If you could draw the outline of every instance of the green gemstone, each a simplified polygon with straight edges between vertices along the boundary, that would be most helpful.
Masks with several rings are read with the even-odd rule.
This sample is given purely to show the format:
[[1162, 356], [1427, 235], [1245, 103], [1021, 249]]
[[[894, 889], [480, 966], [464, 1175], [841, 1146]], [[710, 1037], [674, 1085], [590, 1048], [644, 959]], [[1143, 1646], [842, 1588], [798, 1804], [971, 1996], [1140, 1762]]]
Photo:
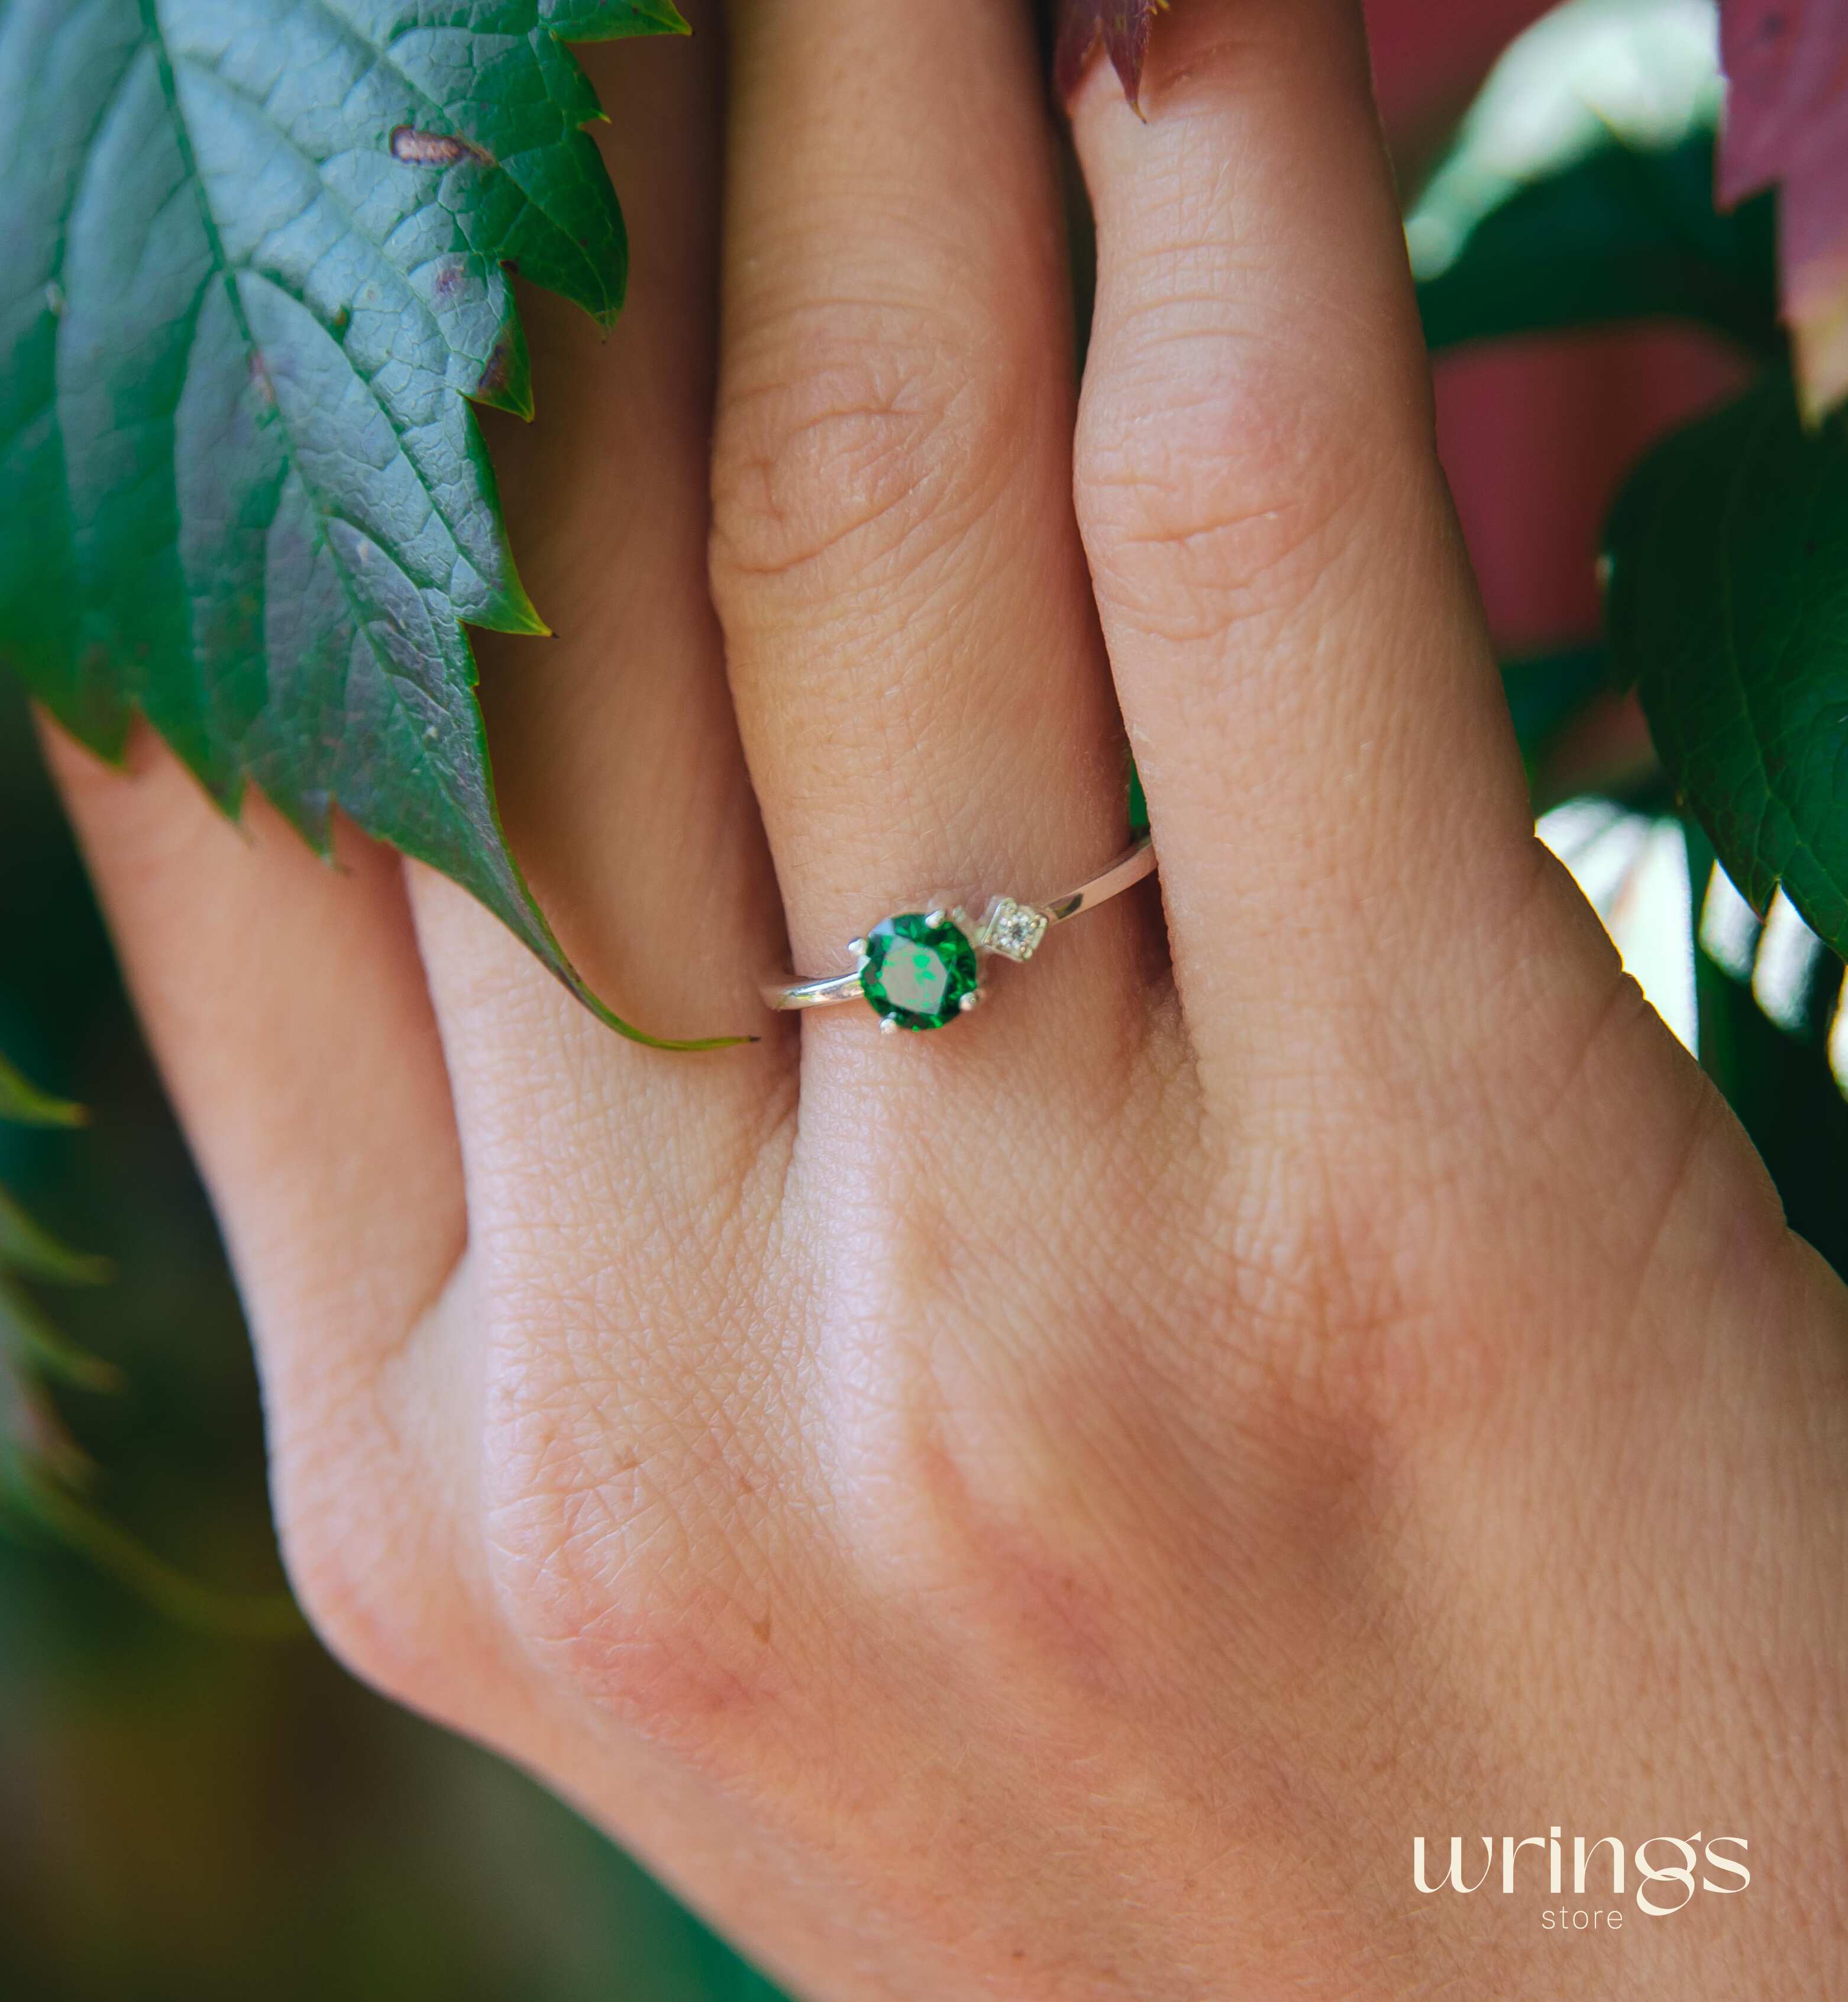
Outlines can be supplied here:
[[957, 1017], [965, 998], [978, 990], [979, 975], [975, 947], [961, 929], [949, 919], [933, 926], [924, 913], [905, 913], [884, 919], [868, 933], [862, 973], [863, 991], [877, 1013], [908, 1030], [922, 1031], [941, 1027]]

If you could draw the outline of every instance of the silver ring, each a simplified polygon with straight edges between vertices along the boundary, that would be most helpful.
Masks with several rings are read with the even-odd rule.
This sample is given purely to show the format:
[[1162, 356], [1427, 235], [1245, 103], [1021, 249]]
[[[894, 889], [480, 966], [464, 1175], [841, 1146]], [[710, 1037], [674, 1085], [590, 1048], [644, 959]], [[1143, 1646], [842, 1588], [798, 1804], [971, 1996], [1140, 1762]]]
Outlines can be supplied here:
[[1150, 874], [1156, 865], [1149, 835], [1144, 834], [1104, 870], [1076, 888], [1043, 902], [1026, 902], [1004, 895], [990, 898], [979, 920], [972, 920], [964, 908], [940, 904], [887, 917], [848, 946], [857, 961], [851, 973], [769, 981], [761, 990], [769, 1006], [779, 1010], [804, 1010], [864, 999], [880, 1017], [883, 1032], [940, 1028], [975, 1009], [985, 997], [981, 962], [992, 956], [1023, 963], [1036, 953], [1050, 929], [1117, 895]]

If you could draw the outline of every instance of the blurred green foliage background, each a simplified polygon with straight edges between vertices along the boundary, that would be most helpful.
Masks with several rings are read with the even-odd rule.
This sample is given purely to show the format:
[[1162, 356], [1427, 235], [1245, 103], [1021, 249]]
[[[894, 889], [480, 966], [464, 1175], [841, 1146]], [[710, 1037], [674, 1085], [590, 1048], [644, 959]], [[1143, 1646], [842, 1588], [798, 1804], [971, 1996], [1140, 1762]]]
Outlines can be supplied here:
[[[8, 2002], [756, 2002], [774, 1996], [643, 1873], [553, 1798], [498, 1760], [408, 1715], [356, 1683], [309, 1637], [281, 1641], [227, 1638], [180, 1627], [65, 1548], [0, 1534], [0, 1996]], [[115, 1261], [115, 1284], [56, 1296], [59, 1324], [124, 1374], [116, 1394], [59, 1393], [60, 1410], [99, 1467], [97, 1500], [143, 1543], [225, 1589], [273, 1590], [279, 1582], [266, 1495], [257, 1391], [240, 1317], [210, 1213], [134, 1026], [73, 842], [40, 766], [23, 695], [0, 676], [0, 1046], [38, 1082], [89, 1106], [92, 1126], [74, 1134], [0, 1125], [0, 1181], [63, 1236]]]

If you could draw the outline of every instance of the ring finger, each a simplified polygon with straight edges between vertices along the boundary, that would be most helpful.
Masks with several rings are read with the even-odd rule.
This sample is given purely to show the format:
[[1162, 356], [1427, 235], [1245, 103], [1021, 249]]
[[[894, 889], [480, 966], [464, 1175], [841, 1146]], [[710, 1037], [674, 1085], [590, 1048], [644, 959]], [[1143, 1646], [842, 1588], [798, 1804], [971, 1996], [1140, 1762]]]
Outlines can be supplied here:
[[[713, 570], [741, 727], [778, 869], [797, 967], [817, 974], [845, 967], [845, 942], [886, 912], [921, 906], [938, 892], [1047, 896], [1097, 872], [1124, 842], [1124, 752], [1070, 504], [1071, 316], [1048, 131], [1025, 10], [979, 0], [870, 9], [858, 0], [735, 5]], [[987, 1024], [954, 1038], [959, 1063], [1006, 1062], [1016, 1078], [1142, 1016], [1145, 986], [1134, 912], [1127, 905], [1087, 920], [1079, 950], [1062, 939], [1030, 973], [1033, 994], [1009, 993], [1006, 1035]], [[817, 1025], [833, 1062], [887, 1071], [863, 1016]]]

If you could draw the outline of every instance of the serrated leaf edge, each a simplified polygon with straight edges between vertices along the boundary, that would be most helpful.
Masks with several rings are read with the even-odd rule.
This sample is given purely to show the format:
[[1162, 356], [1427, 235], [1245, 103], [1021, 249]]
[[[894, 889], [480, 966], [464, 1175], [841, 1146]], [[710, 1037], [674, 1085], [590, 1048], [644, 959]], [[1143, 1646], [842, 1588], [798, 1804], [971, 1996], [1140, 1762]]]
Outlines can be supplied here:
[[[527, 922], [523, 940], [546, 967], [605, 1026], [640, 1046], [677, 1053], [703, 1053], [757, 1041], [755, 1035], [731, 1034], [682, 1039], [657, 1036], [622, 1017], [594, 992], [569, 961], [506, 841], [479, 706], [472, 695], [479, 685], [479, 668], [465, 629], [472, 623], [457, 618], [460, 643], [465, 657], [476, 747], [480, 755], [486, 807], [513, 895]], [[153, 0], [137, 0], [144, 32], [158, 68], [162, 91], [211, 250], [214, 281], [223, 285], [237, 326], [251, 355], [260, 360], [262, 349], [251, 328], [194, 152], [187, 123], [178, 103], [171, 57]], [[520, 581], [510, 549], [507, 552], [507, 574], [512, 594], [508, 621], [493, 623], [489, 629], [542, 637], [550, 632]], [[238, 820], [245, 790], [254, 782], [241, 769], [224, 795], [195, 769], [205, 793], [231, 821]], [[613, 23], [607, 36], [581, 39], [616, 39], [657, 33], [691, 33], [690, 26], [671, 5], [665, 9], [678, 27]], [[355, 630], [371, 649], [367, 622], [354, 598], [345, 566], [332, 546], [326, 546], [328, 557], [354, 619]], [[127, 759], [127, 732], [120, 741], [85, 741], [108, 762], [120, 768]], [[331, 853], [332, 825], [320, 836], [285, 810], [285, 816], [325, 858]], [[592, 317], [608, 326], [620, 307], [622, 287], [619, 282], [614, 302], [602, 312], [591, 309]], [[300, 473], [300, 460], [291, 441], [286, 447], [291, 464]], [[396, 436], [399, 430], [389, 410], [378, 406]], [[387, 52], [363, 35], [382, 62], [389, 60]], [[547, 21], [546, 31], [563, 46], [566, 38]], [[496, 913], [519, 936], [522, 930], [503, 912]], [[489, 499], [500, 518], [498, 498], [490, 486]], [[343, 16], [339, 19], [343, 32], [357, 32]], [[130, 706], [145, 717], [144, 706], [131, 697]], [[317, 502], [317, 525], [327, 517]], [[424, 94], [405, 78], [406, 86], [420, 97]], [[389, 664], [380, 661], [381, 671], [390, 679]], [[468, 402], [484, 400], [456, 391]], [[510, 321], [517, 322], [517, 312], [510, 305]], [[340, 804], [330, 796], [329, 810]]]

